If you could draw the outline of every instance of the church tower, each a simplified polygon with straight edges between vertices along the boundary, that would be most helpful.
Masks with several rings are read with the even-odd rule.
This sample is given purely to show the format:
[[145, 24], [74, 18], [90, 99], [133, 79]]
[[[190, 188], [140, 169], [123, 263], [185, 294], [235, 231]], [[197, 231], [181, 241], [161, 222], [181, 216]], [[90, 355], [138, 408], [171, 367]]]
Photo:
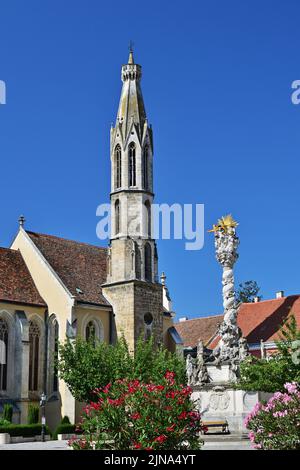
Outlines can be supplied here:
[[151, 209], [153, 201], [153, 147], [152, 130], [148, 123], [140, 84], [141, 76], [141, 66], [134, 63], [133, 52], [130, 51], [128, 63], [122, 66], [121, 77], [123, 84], [115, 127], [111, 127], [110, 142], [111, 168], [111, 237], [108, 258], [107, 281], [103, 288], [103, 293], [113, 306], [118, 336], [124, 334], [131, 350], [134, 351], [137, 339], [141, 336], [145, 338], [152, 334], [156, 343], [161, 343], [163, 335], [163, 320], [162, 287], [158, 280], [158, 264], [156, 243], [152, 236], [152, 224]]

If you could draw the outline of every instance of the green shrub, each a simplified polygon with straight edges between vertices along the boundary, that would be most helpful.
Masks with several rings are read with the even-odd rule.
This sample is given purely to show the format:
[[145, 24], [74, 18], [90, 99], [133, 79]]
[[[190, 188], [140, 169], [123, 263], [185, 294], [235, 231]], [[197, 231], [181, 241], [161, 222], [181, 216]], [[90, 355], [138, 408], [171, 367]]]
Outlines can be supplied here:
[[[62, 424], [59, 424], [55, 431], [53, 435], [53, 439], [57, 439], [58, 434], [78, 434], [78, 431], [76, 431], [77, 427], [78, 426], [66, 423], [65, 424], [61, 423]], [[81, 431], [80, 432], [81, 434]]]
[[39, 407], [36, 405], [30, 404], [28, 410], [28, 423], [29, 425], [33, 424], [37, 424], [39, 421]]
[[7, 426], [11, 424], [10, 422], [2, 418], [0, 418], [0, 427], [3, 426]]
[[64, 416], [62, 419], [60, 424], [71, 424], [71, 423], [68, 416]]
[[142, 337], [138, 341], [134, 357], [130, 352], [126, 341], [123, 336], [115, 345], [111, 345], [104, 342], [96, 342], [86, 341], [79, 337], [74, 341], [67, 341], [60, 345], [59, 365], [60, 378], [64, 380], [72, 394], [79, 401], [87, 402], [93, 401], [95, 397], [93, 390], [100, 387], [104, 387], [108, 383], [125, 377], [132, 380], [136, 379], [148, 383], [153, 380], [157, 383], [164, 382], [164, 375], [169, 369], [176, 373], [176, 382], [179, 384], [186, 384], [185, 360], [177, 354], [168, 352], [163, 346], [156, 348], [152, 337], [146, 342]]
[[[18, 436], [29, 437], [33, 437], [37, 435], [41, 435], [42, 428], [42, 424], [21, 425], [9, 424], [11, 425], [4, 426], [0, 426], [0, 433], [6, 433], [10, 434], [10, 436], [14, 437]], [[46, 434], [51, 435], [51, 433], [48, 427], [46, 425], [45, 432]]]
[[12, 422], [13, 412], [13, 406], [10, 404], [4, 404], [3, 410], [3, 414], [2, 418], [4, 421], [8, 421], [10, 423]]

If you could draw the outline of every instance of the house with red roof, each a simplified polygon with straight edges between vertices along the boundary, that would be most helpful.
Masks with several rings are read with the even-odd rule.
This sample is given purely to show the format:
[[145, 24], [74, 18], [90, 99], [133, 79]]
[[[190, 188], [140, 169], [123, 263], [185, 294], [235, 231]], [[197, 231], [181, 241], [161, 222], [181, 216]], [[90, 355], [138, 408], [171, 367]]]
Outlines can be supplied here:
[[[289, 316], [293, 314], [300, 329], [300, 295], [283, 296], [285, 294], [281, 291], [276, 294], [276, 298], [268, 300], [259, 301], [258, 299], [252, 303], [244, 303], [239, 307], [237, 321], [242, 332], [242, 336], [246, 338], [248, 343], [250, 353], [258, 357], [264, 357], [277, 351], [276, 345], [275, 341], [279, 339], [279, 331], [282, 324]], [[212, 351], [217, 345], [219, 340], [218, 331], [218, 327], [223, 320], [223, 315], [213, 315], [215, 316], [201, 317], [192, 319], [182, 318], [174, 325], [183, 342], [183, 347], [186, 352], [195, 351], [199, 340], [203, 341], [205, 348]]]

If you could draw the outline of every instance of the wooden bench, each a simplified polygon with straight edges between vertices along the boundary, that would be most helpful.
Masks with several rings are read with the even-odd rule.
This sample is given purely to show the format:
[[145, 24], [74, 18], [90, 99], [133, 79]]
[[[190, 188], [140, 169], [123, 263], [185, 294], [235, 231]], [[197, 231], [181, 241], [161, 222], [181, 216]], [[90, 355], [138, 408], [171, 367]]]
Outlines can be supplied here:
[[225, 433], [229, 433], [228, 424], [229, 423], [225, 420], [220, 420], [216, 421], [203, 421], [202, 423], [203, 427], [205, 427], [208, 429], [202, 432], [205, 434], [207, 434], [208, 430], [211, 428], [217, 428], [219, 427], [223, 430], [220, 432]]

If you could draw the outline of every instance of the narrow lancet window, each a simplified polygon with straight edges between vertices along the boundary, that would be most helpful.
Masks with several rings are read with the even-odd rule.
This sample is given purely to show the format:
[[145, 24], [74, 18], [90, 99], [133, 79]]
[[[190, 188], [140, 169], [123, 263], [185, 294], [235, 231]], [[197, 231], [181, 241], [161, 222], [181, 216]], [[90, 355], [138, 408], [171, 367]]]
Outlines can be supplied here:
[[122, 162], [121, 149], [120, 145], [117, 145], [115, 151], [115, 168], [116, 172], [115, 185], [116, 189], [121, 188], [122, 184]]
[[136, 151], [135, 144], [133, 143], [131, 143], [129, 147], [129, 186], [136, 186]]

